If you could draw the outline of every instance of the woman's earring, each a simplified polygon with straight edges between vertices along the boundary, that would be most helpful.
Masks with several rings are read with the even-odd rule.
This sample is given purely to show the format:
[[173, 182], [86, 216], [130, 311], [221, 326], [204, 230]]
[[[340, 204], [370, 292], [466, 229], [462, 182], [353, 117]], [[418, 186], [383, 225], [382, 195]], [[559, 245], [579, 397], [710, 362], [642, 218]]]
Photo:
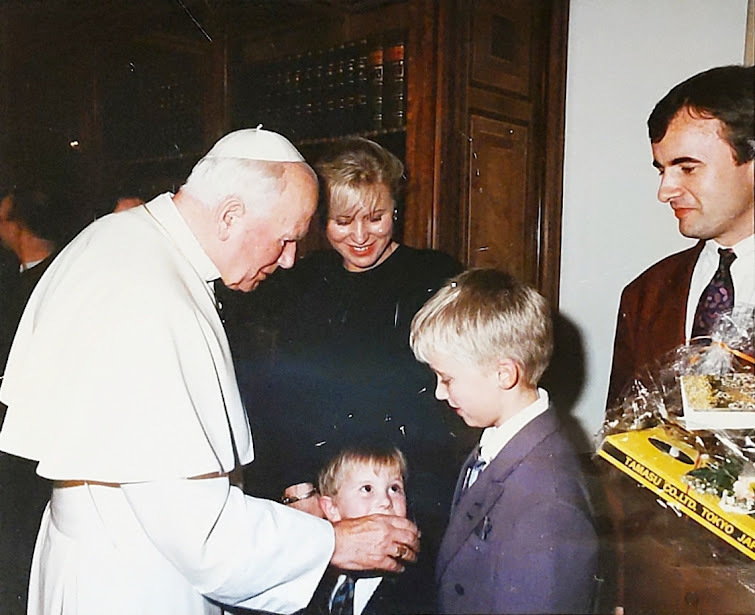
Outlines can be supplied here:
[[398, 211], [399, 210], [395, 209], [393, 211], [393, 220], [394, 222], [398, 220]]

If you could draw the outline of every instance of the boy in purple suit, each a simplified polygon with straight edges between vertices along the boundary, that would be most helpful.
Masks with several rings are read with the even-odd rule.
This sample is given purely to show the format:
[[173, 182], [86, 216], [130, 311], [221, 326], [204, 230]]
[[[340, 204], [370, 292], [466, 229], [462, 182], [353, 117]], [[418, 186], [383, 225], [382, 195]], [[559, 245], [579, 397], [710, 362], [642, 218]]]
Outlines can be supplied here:
[[439, 552], [436, 569], [439, 612], [451, 614], [591, 613], [595, 599], [598, 545], [584, 479], [578, 459], [549, 401], [547, 392], [536, 385], [549, 363], [553, 347], [551, 314], [545, 299], [534, 289], [495, 269], [472, 269], [452, 279], [418, 312], [412, 323], [410, 344], [418, 359], [428, 364], [437, 375], [436, 398], [446, 401], [468, 425], [484, 429], [479, 445], [470, 455], [459, 476], [449, 522]]

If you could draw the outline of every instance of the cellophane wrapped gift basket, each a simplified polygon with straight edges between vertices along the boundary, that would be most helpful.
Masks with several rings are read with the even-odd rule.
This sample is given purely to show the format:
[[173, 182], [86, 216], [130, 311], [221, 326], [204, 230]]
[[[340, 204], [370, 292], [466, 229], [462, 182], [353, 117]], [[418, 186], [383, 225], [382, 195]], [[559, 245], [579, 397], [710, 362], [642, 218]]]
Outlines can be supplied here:
[[685, 514], [750, 558], [755, 560], [755, 306], [746, 306], [721, 314], [709, 337], [693, 340], [676, 348], [639, 374], [616, 402], [608, 409], [599, 437], [598, 455], [655, 493], [679, 514]]

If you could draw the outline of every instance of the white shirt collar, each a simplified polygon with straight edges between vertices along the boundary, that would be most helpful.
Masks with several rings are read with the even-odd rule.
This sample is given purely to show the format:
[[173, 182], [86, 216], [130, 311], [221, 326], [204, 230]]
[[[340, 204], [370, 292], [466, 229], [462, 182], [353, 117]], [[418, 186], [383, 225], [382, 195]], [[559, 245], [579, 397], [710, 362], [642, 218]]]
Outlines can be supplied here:
[[[737, 259], [747, 259], [750, 263], [755, 255], [755, 233], [743, 239], [736, 244], [727, 248], [732, 249], [737, 256]], [[728, 249], [714, 240], [710, 240], [705, 242], [701, 256], [714, 259], [717, 267], [719, 259], [718, 248]]]
[[508, 420], [499, 426], [485, 428], [480, 439], [480, 458], [487, 463], [493, 460], [508, 442], [530, 422], [549, 408], [549, 396], [545, 389], [537, 388], [538, 399], [534, 402], [521, 410]]
[[39, 259], [37, 260], [19, 264], [19, 272], [22, 273], [31, 269], [41, 263], [44, 259]]

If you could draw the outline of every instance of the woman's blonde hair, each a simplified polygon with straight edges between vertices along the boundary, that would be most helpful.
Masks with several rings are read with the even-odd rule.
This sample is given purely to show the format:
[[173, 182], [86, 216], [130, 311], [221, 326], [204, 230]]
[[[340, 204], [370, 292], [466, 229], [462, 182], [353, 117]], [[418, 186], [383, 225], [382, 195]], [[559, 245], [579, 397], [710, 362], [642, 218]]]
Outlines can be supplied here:
[[395, 210], [400, 207], [404, 175], [404, 166], [400, 159], [379, 144], [361, 137], [353, 137], [338, 141], [313, 165], [320, 181], [321, 195], [318, 213], [321, 222], [325, 225], [333, 207], [353, 201], [355, 196], [363, 196], [368, 200], [375, 200], [374, 187], [379, 184], [385, 184], [388, 188]]

